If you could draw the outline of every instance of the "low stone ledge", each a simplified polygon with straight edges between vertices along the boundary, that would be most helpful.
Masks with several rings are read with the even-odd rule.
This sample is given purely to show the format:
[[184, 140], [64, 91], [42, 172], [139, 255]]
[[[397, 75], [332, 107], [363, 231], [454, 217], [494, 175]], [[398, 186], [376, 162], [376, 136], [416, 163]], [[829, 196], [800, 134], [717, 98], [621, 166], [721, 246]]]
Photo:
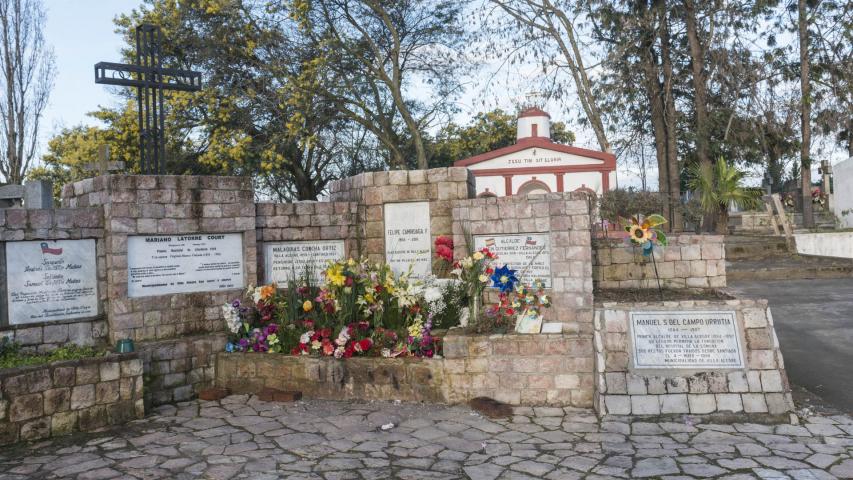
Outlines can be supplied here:
[[22, 441], [36, 440], [78, 431], [90, 431], [109, 425], [121, 424], [144, 415], [142, 368], [142, 361], [136, 353], [132, 353], [58, 362], [42, 365], [0, 370], [0, 446]]
[[394, 400], [419, 401], [460, 404], [477, 397], [490, 397], [511, 405], [542, 405], [591, 407], [593, 399], [594, 373], [592, 336], [574, 335], [470, 335], [449, 334], [444, 338], [445, 357], [431, 359], [362, 357], [339, 360], [333, 358], [250, 353], [218, 353], [216, 363], [216, 385], [238, 393], [256, 393], [265, 388], [300, 390], [308, 397], [328, 399]]

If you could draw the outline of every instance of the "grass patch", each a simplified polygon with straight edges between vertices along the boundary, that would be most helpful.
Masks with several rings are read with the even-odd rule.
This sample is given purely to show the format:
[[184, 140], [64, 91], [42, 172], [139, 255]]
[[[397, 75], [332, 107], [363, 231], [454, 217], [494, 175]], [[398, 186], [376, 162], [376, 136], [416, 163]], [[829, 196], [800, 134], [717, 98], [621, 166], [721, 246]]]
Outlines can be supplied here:
[[101, 350], [91, 347], [83, 347], [72, 344], [66, 345], [48, 353], [35, 354], [22, 352], [19, 344], [15, 343], [4, 337], [0, 341], [0, 369], [16, 368], [20, 367], [42, 365], [57, 361], [76, 360], [86, 358], [99, 357], [105, 355], [106, 351]]

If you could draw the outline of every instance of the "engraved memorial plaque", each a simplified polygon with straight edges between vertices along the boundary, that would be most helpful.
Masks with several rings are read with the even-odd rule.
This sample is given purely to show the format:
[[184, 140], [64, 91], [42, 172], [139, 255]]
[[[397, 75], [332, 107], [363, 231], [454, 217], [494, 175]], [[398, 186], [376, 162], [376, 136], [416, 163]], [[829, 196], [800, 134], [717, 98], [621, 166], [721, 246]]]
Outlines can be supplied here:
[[386, 261], [396, 274], [405, 273], [411, 266], [413, 277], [420, 278], [430, 275], [432, 270], [430, 217], [429, 202], [412, 202], [408, 203], [388, 203], [384, 207], [385, 247]]
[[629, 322], [632, 348], [633, 367], [639, 369], [732, 369], [745, 367], [735, 311], [669, 311], [665, 312], [645, 311], [630, 312]]
[[242, 233], [215, 234], [200, 234], [141, 236], [128, 236], [128, 297], [135, 297], [236, 289], [244, 287], [244, 273], [242, 239]]
[[476, 250], [487, 248], [498, 256], [497, 265], [505, 264], [511, 269], [516, 271], [516, 275], [524, 283], [531, 284], [533, 280], [541, 280], [546, 288], [550, 288], [552, 283], [551, 270], [551, 260], [550, 237], [548, 233], [524, 233], [518, 234], [474, 235], [474, 246]]
[[98, 309], [96, 246], [94, 239], [78, 240], [45, 240], [6, 242], [6, 269], [8, 318], [11, 325], [90, 317], [97, 316]]
[[323, 240], [319, 241], [303, 241], [264, 243], [264, 257], [266, 284], [276, 283], [280, 287], [286, 287], [287, 282], [292, 279], [302, 279], [307, 270], [311, 272], [315, 285], [319, 285], [323, 280], [322, 275], [329, 261], [337, 261], [345, 258], [345, 248], [343, 240]]

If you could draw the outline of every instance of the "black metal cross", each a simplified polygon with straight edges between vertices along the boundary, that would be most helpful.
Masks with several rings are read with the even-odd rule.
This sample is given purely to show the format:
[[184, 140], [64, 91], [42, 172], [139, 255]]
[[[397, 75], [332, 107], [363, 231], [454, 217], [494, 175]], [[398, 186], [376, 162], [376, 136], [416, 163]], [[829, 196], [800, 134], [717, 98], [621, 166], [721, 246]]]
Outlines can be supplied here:
[[147, 174], [165, 174], [165, 151], [163, 103], [163, 90], [198, 91], [201, 87], [201, 72], [168, 68], [162, 68], [161, 51], [162, 34], [158, 26], [147, 24], [136, 26], [136, 64], [126, 64], [107, 62], [95, 63], [95, 83], [102, 84], [137, 87], [138, 116], [140, 135], [141, 171]]

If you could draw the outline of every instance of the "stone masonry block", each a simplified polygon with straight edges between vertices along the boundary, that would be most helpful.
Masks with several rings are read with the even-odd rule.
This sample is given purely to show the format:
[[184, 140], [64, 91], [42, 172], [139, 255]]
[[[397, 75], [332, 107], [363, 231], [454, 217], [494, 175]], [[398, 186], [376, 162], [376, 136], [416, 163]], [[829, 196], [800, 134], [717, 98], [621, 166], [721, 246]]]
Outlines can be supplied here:
[[748, 413], [768, 413], [768, 407], [764, 395], [760, 393], [750, 393], [748, 394], [742, 394], [742, 399], [744, 411]]
[[777, 370], [765, 370], [760, 372], [762, 388], [763, 392], [782, 392], [784, 389], [781, 373]]
[[655, 395], [631, 395], [631, 410], [633, 415], [657, 415], [661, 413], [659, 397]]
[[628, 393], [627, 386], [626, 374], [622, 372], [615, 372], [613, 373], [609, 372], [605, 374], [605, 378], [607, 390], [607, 393], [612, 394], [624, 394]]
[[695, 414], [706, 414], [714, 412], [716, 409], [716, 400], [714, 394], [688, 394], [688, 401], [690, 409], [690, 413]]
[[690, 411], [688, 401], [688, 396], [685, 394], [668, 394], [660, 396], [660, 413], [665, 414], [676, 414], [689, 413]]
[[624, 395], [605, 395], [605, 404], [607, 413], [614, 415], [627, 415], [631, 414], [631, 397]]

